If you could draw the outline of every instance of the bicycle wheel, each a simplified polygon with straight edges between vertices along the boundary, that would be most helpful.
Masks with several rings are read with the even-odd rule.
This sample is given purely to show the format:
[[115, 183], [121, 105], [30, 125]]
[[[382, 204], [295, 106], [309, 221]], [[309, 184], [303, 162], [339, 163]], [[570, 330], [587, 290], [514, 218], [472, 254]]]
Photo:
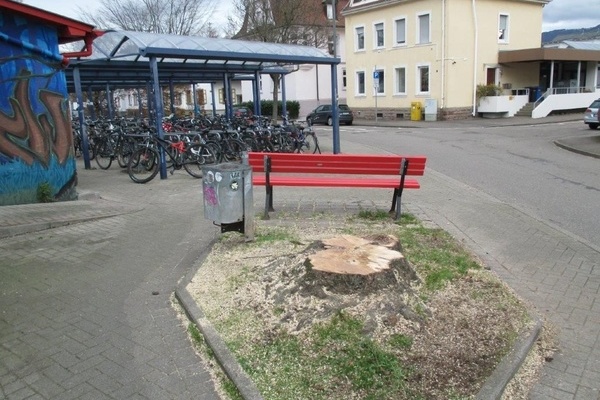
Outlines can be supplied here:
[[117, 156], [117, 160], [120, 167], [122, 168], [126, 168], [128, 164], [129, 159], [131, 155], [135, 149], [135, 144], [131, 142], [127, 141], [122, 143], [121, 147], [118, 152]]
[[241, 161], [242, 157], [242, 152], [249, 151], [248, 147], [245, 143], [240, 140], [236, 139], [229, 139], [227, 142], [225, 151], [223, 155], [226, 162], [230, 162]]
[[217, 163], [217, 156], [213, 150], [208, 146], [200, 144], [192, 144], [187, 150], [184, 156], [183, 165], [184, 169], [192, 176], [196, 178], [202, 178], [202, 166], [206, 165], [215, 164]]
[[111, 140], [104, 140], [97, 143], [95, 148], [96, 162], [99, 167], [104, 170], [109, 169], [112, 163], [113, 155], [113, 148]]
[[157, 174], [159, 170], [159, 155], [157, 150], [149, 147], [141, 147], [132, 153], [129, 159], [128, 166], [128, 174], [133, 181], [137, 183], [146, 183], [153, 179]]
[[318, 151], [320, 154], [320, 149], [318, 145], [318, 140], [314, 134], [306, 134], [306, 135], [303, 142], [300, 147], [299, 152], [306, 153], [310, 153], [314, 154]]

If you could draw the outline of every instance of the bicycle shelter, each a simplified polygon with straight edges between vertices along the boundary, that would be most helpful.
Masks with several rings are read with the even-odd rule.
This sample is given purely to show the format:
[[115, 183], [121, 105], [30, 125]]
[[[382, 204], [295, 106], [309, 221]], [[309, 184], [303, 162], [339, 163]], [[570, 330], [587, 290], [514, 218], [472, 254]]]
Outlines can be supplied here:
[[[341, 60], [318, 48], [306, 46], [215, 38], [196, 37], [117, 30], [108, 30], [94, 41], [91, 56], [72, 59], [65, 73], [68, 88], [76, 93], [78, 105], [78, 118], [83, 131], [85, 168], [90, 168], [87, 150], [87, 133], [85, 129], [82, 87], [107, 90], [111, 87], [129, 88], [147, 85], [153, 94], [152, 101], [154, 106], [156, 130], [160, 138], [164, 137], [161, 121], [164, 116], [160, 83], [181, 84], [222, 81], [224, 85], [226, 116], [231, 117], [232, 102], [230, 84], [232, 79], [248, 79], [253, 81], [253, 93], [255, 108], [260, 102], [260, 89], [258, 84], [261, 74], [289, 74], [291, 67], [302, 64], [323, 64], [331, 66], [332, 102], [337, 98], [337, 65]], [[339, 153], [339, 119], [337, 108], [333, 106], [333, 153]], [[168, 178], [163, 156], [161, 156], [161, 179]], [[282, 91], [285, 103], [285, 80], [282, 78]]]

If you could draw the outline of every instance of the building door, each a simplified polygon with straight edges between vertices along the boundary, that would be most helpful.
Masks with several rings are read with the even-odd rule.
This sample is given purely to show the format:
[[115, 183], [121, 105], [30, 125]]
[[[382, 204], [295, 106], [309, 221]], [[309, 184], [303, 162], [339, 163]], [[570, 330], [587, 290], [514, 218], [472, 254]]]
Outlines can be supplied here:
[[486, 84], [489, 85], [495, 85], [496, 83], [496, 68], [487, 68], [486, 71]]

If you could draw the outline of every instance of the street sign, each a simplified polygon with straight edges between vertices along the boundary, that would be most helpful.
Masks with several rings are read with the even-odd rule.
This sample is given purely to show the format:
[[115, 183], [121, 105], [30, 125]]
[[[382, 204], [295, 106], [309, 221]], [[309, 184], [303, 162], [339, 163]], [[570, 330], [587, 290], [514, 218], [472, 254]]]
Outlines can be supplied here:
[[373, 76], [374, 79], [379, 79], [379, 71], [374, 71]]

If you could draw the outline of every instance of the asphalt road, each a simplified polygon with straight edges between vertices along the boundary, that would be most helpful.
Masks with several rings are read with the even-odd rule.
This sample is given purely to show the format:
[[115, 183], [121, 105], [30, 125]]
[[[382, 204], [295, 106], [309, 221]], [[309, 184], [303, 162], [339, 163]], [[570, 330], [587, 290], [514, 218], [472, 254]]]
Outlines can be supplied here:
[[[447, 125], [442, 128], [346, 127], [340, 128], [341, 152], [352, 152], [353, 146], [359, 145], [373, 147], [373, 152], [420, 153], [428, 157], [428, 169], [481, 191], [545, 223], [576, 236], [596, 246], [600, 246], [600, 219], [597, 215], [600, 202], [600, 159], [577, 154], [557, 147], [552, 141], [565, 137], [590, 135], [590, 131], [579, 121], [550, 124], [483, 128]], [[321, 146], [328, 152], [331, 142], [331, 129], [318, 127]]]

